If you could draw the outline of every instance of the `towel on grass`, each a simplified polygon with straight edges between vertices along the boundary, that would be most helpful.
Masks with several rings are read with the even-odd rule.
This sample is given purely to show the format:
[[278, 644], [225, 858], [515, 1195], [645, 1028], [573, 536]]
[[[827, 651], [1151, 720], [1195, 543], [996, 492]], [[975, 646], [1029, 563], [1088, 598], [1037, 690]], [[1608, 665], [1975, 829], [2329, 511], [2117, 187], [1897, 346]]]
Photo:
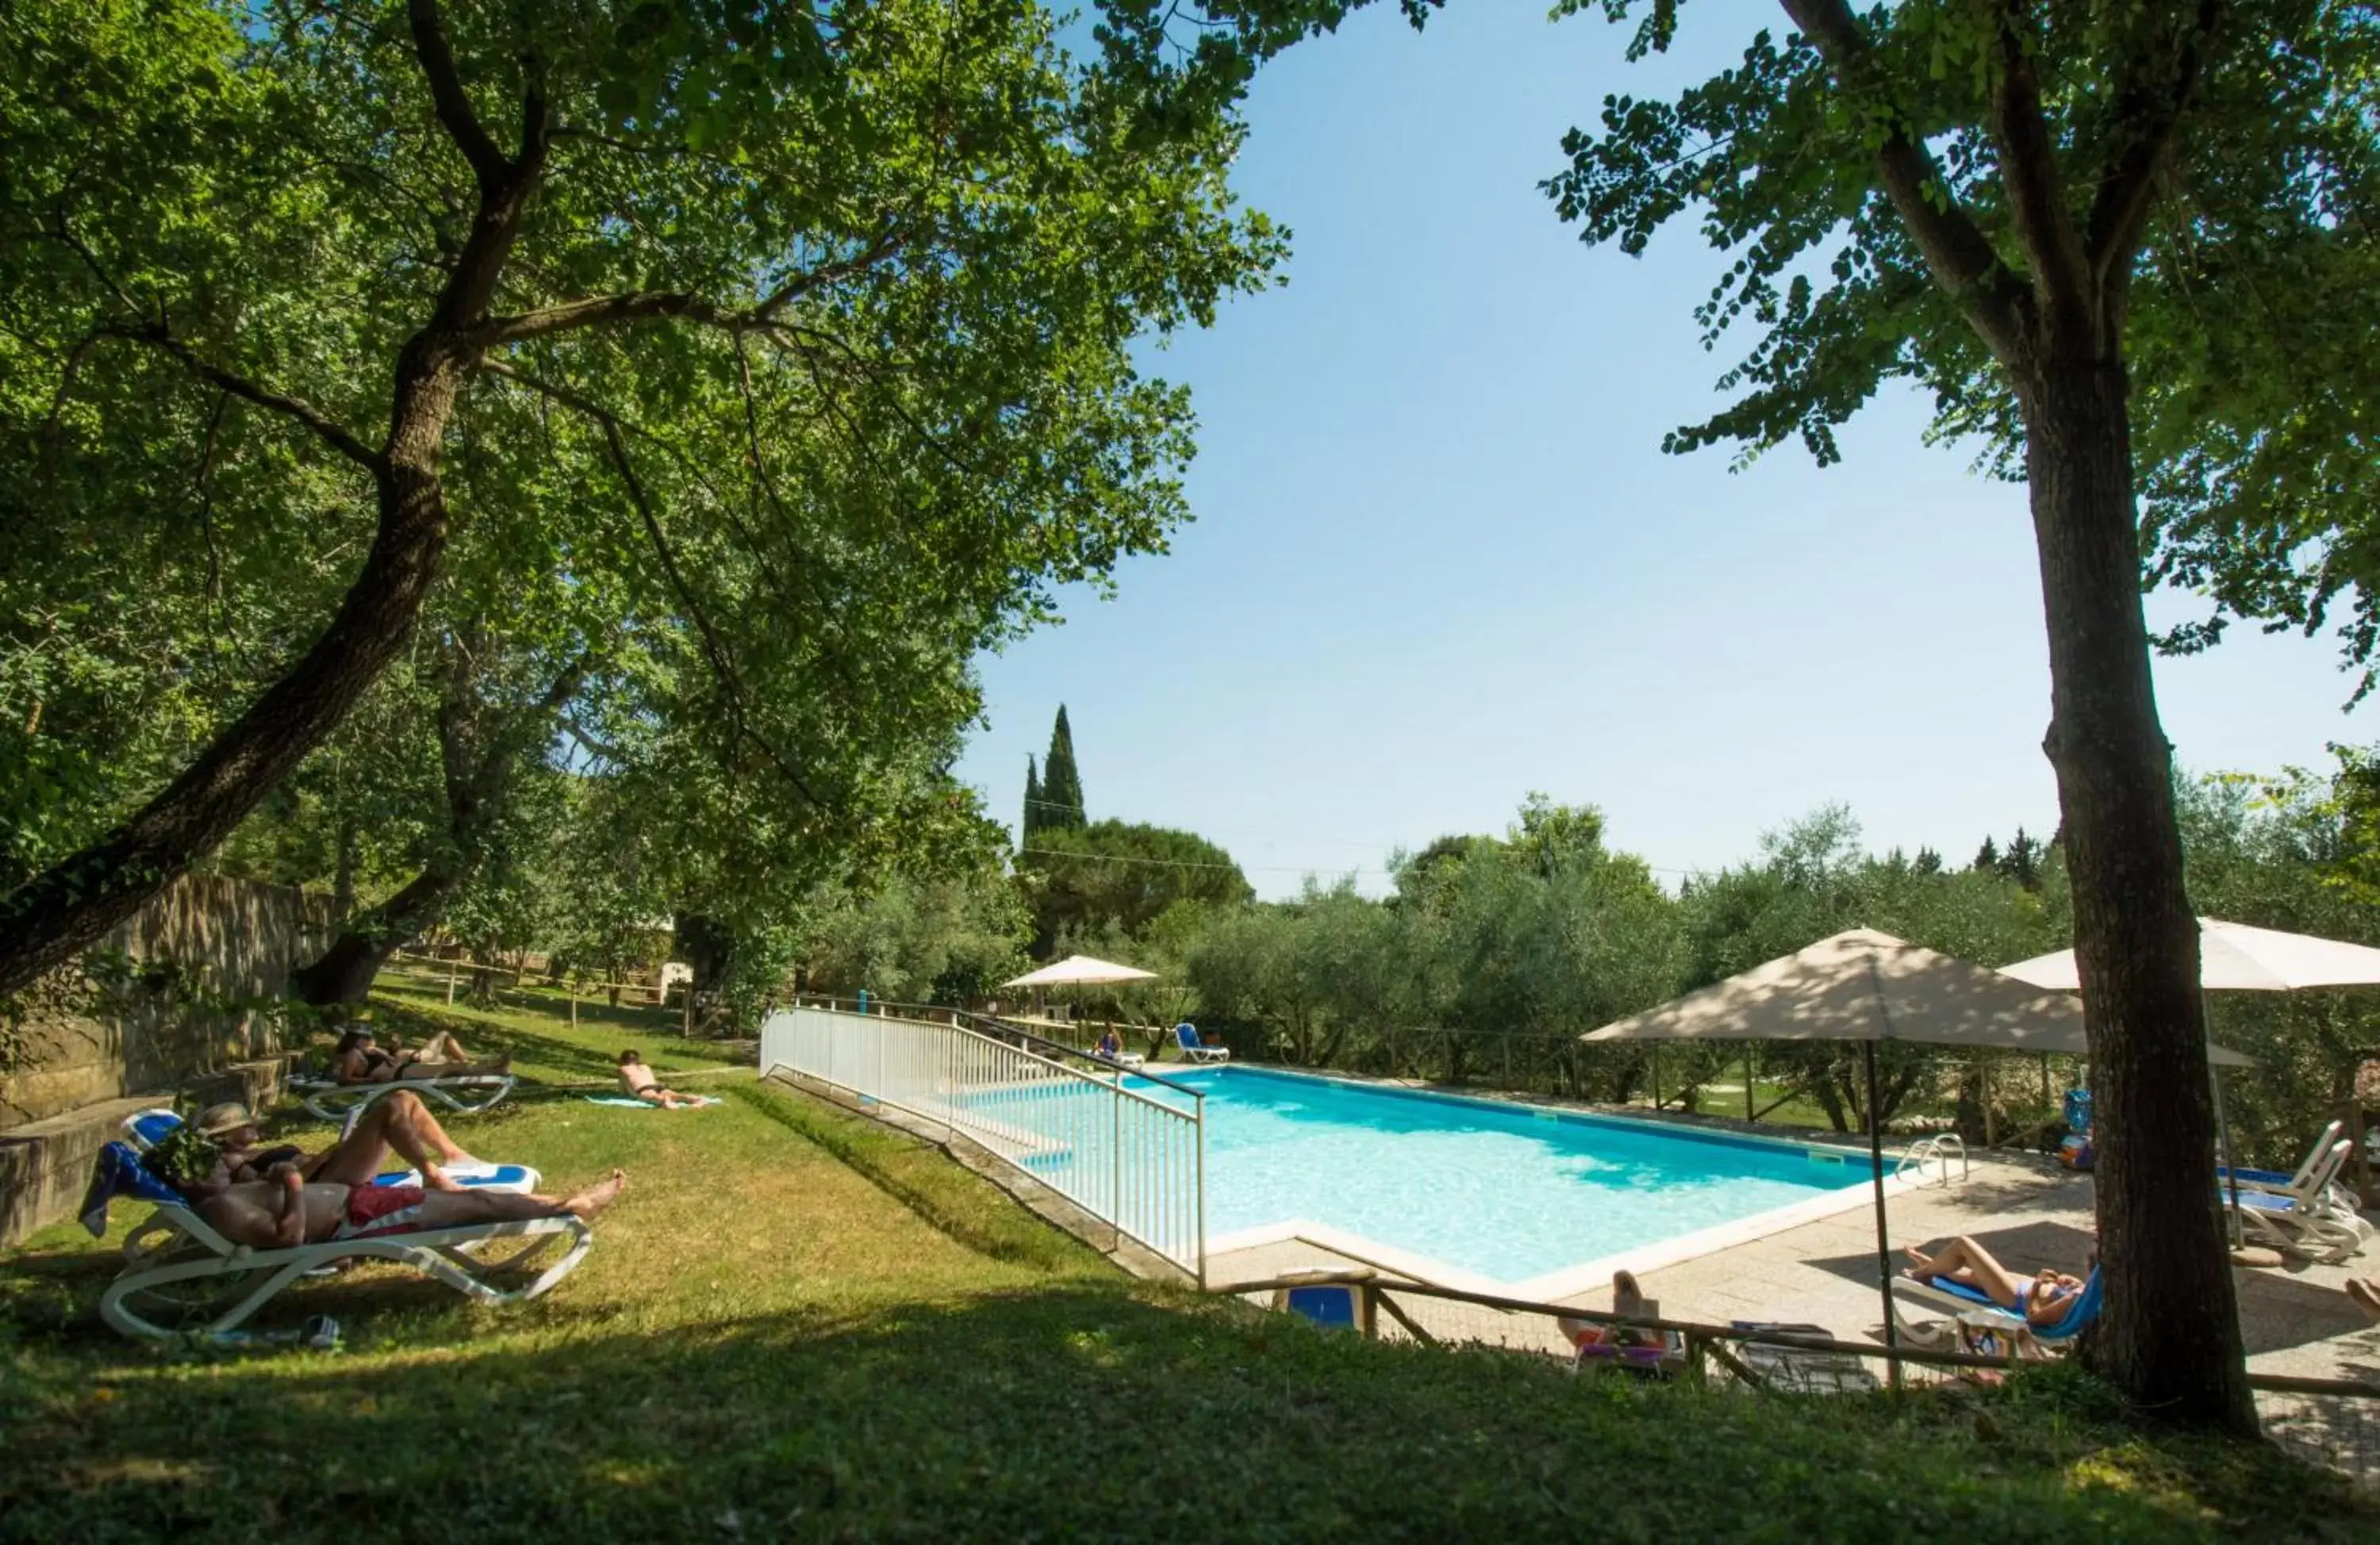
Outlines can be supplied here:
[[[638, 1098], [626, 1096], [586, 1096], [586, 1102], [601, 1105], [642, 1109], [659, 1109], [663, 1107]], [[698, 1108], [721, 1104], [720, 1097], [690, 1095], [682, 1098], [698, 1103]]]

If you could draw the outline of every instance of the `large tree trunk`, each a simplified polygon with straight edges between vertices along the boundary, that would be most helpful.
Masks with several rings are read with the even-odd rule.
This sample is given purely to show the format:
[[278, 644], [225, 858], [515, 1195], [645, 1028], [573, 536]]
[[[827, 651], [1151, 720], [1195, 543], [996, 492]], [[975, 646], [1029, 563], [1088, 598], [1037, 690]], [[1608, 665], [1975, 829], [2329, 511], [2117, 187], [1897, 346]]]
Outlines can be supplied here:
[[2155, 711], [2144, 618], [2121, 359], [2050, 360], [2019, 386], [2050, 650], [2054, 717], [2044, 746], [2057, 773], [2073, 898], [2076, 947], [2092, 1055], [2099, 1247], [2107, 1311], [2084, 1349], [2088, 1361], [2152, 1415], [2247, 1433], [2256, 1430], [2223, 1229], [2213, 1200], [2214, 1126], [2198, 972], [2198, 933], [2184, 887], [2183, 855], [2172, 804], [2170, 751]]
[[[370, 463], [376, 481], [378, 525], [371, 553], [328, 628], [300, 661], [222, 733], [188, 769], [115, 831], [0, 898], [0, 997], [15, 992], [89, 947], [221, 841], [334, 727], [404, 645], [437, 571], [448, 531], [438, 463], [456, 391], [480, 356], [466, 330], [485, 316], [516, 235], [523, 210], [541, 175], [547, 142], [547, 103], [541, 80], [532, 76], [524, 97], [520, 156], [509, 163], [479, 125], [456, 70], [436, 0], [407, 0], [409, 28], [440, 119], [475, 170], [480, 193], [471, 225], [428, 322], [405, 344], [395, 364], [388, 437]], [[359, 463], [366, 454], [343, 429], [333, 441]]]
[[[0, 899], [0, 996], [15, 991], [88, 948], [159, 892], [197, 857], [212, 850], [334, 727], [404, 645], [437, 568], [446, 536], [446, 516], [432, 464], [385, 467], [379, 479], [380, 528], [370, 553], [330, 625], [300, 661], [225, 730], [192, 766], [123, 826]], [[433, 446], [452, 396], [452, 384], [411, 404], [432, 421], [418, 428], [400, 416], [392, 432], [392, 446], [409, 429], [424, 428]]]
[[434, 864], [384, 902], [353, 920], [321, 958], [292, 974], [291, 985], [306, 1002], [318, 1005], [363, 1002], [390, 953], [436, 922], [461, 873]]

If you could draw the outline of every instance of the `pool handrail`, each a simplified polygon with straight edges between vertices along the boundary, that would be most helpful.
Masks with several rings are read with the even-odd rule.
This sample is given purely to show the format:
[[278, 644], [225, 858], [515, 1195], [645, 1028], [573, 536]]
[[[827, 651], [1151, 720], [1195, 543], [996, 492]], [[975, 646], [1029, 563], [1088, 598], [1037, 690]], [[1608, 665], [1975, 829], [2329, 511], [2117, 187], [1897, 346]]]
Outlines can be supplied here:
[[1026, 1041], [1061, 1056], [1092, 1063], [1104, 1070], [1146, 1080], [1203, 1102], [1205, 1091], [1177, 1080], [1177, 1075], [1152, 1073], [1146, 1067], [1128, 1068], [1094, 1052], [1049, 1038], [1002, 1018], [941, 1005], [922, 1005], [869, 997], [866, 1011], [858, 1008], [857, 1000], [823, 994], [798, 993], [792, 996], [786, 1007], [821, 1007], [842, 1012], [878, 1012], [930, 1022], [930, 1018], [941, 1018], [955, 1027]]

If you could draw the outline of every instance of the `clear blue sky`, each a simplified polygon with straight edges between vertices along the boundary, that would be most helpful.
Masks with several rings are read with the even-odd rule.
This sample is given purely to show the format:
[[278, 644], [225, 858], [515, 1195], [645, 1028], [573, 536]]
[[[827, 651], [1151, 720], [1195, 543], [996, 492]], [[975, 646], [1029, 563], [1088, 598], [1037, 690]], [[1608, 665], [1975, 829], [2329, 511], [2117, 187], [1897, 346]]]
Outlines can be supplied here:
[[[1068, 705], [1089, 814], [1190, 828], [1229, 848], [1264, 897], [1293, 894], [1305, 872], [1381, 888], [1388, 853], [1449, 832], [1500, 832], [1528, 790], [1604, 808], [1613, 841], [1668, 869], [1712, 868], [1751, 855], [1760, 833], [1832, 799], [1852, 806], [1874, 848], [1933, 846], [1962, 863], [1985, 835], [2056, 826], [2055, 784], [2038, 746], [2049, 715], [2046, 649], [2024, 490], [1972, 475], [1966, 452], [1923, 446], [1924, 404], [1912, 395], [1879, 401], [1851, 428], [1843, 464], [1820, 472], [1796, 445], [1733, 473], [1725, 451], [1663, 456], [1662, 432], [1709, 412], [1726, 354], [1705, 354], [1691, 316], [1718, 261], [1684, 225], [1639, 260], [1580, 246], [1536, 186], [1560, 166], [1559, 138], [1615, 90], [1645, 96], [1731, 58], [1755, 26], [1782, 26], [1767, 0], [1706, 0], [1688, 7], [1678, 57], [1630, 67], [1621, 30], [1592, 18], [1549, 25], [1539, 4], [1459, 0], [1417, 37], [1386, 6], [1281, 58], [1257, 81], [1235, 187], [1295, 234], [1288, 287], [1232, 305], [1214, 328], [1149, 357], [1155, 371], [1193, 386], [1203, 427], [1188, 488], [1196, 516], [1166, 556], [1126, 563], [1114, 600], [1071, 595], [1067, 622], [979, 662], [989, 715], [958, 768], [1014, 827], [1028, 754], [1043, 751], [1057, 705]], [[2238, 632], [2214, 655], [2158, 664], [2159, 703], [2180, 757], [2201, 771], [2320, 764], [2325, 742], [2371, 737], [2331, 642]], [[2153, 623], [2191, 613], [2180, 598], [2152, 603]]]

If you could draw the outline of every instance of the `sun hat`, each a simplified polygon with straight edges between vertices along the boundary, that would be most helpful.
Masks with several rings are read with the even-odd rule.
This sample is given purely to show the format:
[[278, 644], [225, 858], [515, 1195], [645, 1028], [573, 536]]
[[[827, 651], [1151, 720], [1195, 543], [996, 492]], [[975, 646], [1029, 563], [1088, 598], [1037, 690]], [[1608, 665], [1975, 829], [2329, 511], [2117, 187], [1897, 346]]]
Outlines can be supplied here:
[[258, 1125], [256, 1119], [246, 1105], [238, 1102], [224, 1102], [207, 1107], [200, 1116], [194, 1125], [200, 1134], [209, 1137], [218, 1137], [241, 1128]]

